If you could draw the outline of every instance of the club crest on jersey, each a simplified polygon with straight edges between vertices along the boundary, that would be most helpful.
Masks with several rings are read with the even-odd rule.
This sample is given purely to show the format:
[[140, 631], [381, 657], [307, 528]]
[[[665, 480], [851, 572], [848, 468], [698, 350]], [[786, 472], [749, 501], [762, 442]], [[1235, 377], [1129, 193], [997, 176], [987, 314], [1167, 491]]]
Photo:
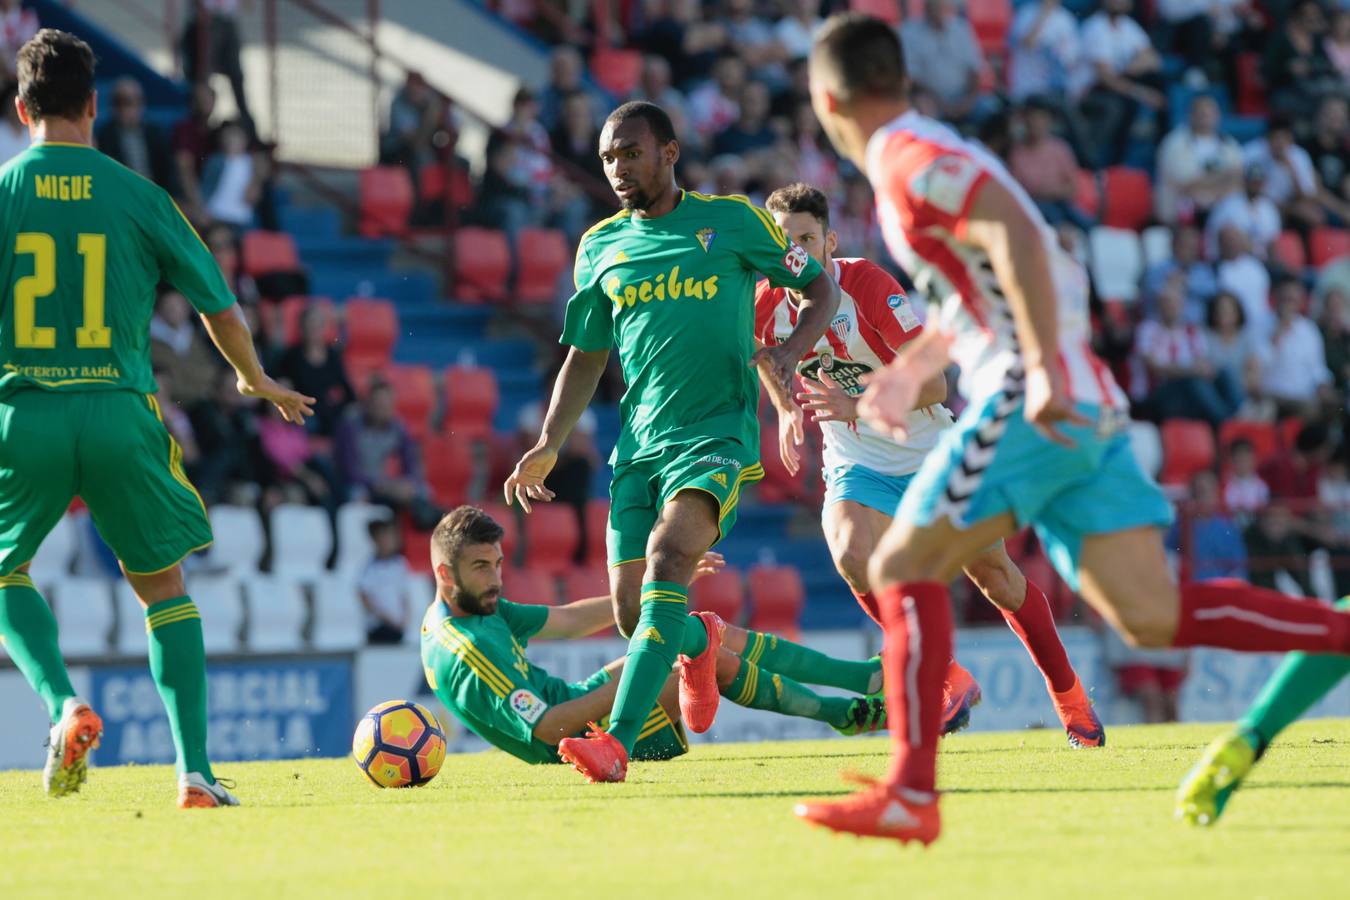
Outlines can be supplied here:
[[611, 260], [611, 264], [616, 264], [627, 261], [629, 258], [624, 250], [618, 249]]
[[711, 245], [717, 234], [714, 229], [705, 227], [698, 230], [695, 234], [696, 238], [702, 247], [706, 254], [709, 250]]
[[845, 315], [838, 315], [831, 323], [831, 330], [839, 340], [847, 343], [852, 331], [852, 322], [849, 316]]

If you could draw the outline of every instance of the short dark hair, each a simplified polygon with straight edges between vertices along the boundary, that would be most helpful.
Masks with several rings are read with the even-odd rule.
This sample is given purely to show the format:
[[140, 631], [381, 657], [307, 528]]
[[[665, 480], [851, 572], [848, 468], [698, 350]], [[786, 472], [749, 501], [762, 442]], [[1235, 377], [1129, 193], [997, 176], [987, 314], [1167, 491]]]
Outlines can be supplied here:
[[451, 511], [442, 518], [433, 531], [431, 538], [433, 556], [437, 553], [454, 568], [463, 550], [467, 546], [475, 544], [495, 544], [502, 540], [506, 530], [480, 508], [464, 504]]
[[1230, 458], [1238, 452], [1243, 451], [1255, 453], [1255, 447], [1251, 440], [1244, 437], [1240, 437], [1233, 440], [1228, 446], [1228, 455]]
[[816, 35], [811, 58], [816, 65], [824, 67], [832, 81], [830, 89], [846, 101], [863, 96], [901, 99], [906, 96], [909, 81], [902, 47], [897, 32], [880, 19], [857, 13], [842, 13], [831, 16]]
[[797, 182], [775, 190], [767, 199], [764, 206], [771, 212], [788, 214], [797, 213], [806, 213], [817, 219], [825, 230], [829, 228], [830, 220], [828, 199], [822, 191], [803, 182]]
[[645, 101], [631, 101], [621, 105], [612, 111], [606, 119], [606, 125], [620, 125], [632, 119], [640, 119], [646, 122], [657, 143], [661, 146], [677, 139], [672, 121], [665, 110], [655, 104]]
[[1237, 330], [1241, 331], [1245, 328], [1247, 320], [1245, 309], [1236, 295], [1229, 291], [1223, 290], [1214, 294], [1208, 301], [1206, 311], [1206, 326], [1212, 330], [1217, 329], [1217, 314], [1220, 301], [1225, 298], [1230, 299], [1238, 314]]
[[89, 45], [76, 36], [59, 30], [47, 28], [41, 30], [18, 50], [16, 69], [20, 96], [30, 118], [34, 121], [50, 118], [77, 119], [82, 115], [94, 90], [95, 57]]

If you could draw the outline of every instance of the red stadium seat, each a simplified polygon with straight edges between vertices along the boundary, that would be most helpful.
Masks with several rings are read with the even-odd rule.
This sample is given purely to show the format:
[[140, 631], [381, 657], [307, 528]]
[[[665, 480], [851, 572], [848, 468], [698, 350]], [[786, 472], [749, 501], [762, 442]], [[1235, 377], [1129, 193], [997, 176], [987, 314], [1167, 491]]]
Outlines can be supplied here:
[[502, 539], [502, 547], [507, 567], [512, 567], [515, 556], [515, 552], [518, 545], [518, 533], [516, 513], [514, 509], [499, 503], [483, 503], [480, 508], [502, 527], [505, 533]]
[[1310, 237], [1311, 265], [1320, 268], [1331, 261], [1350, 254], [1350, 231], [1328, 227], [1320, 227], [1313, 230]]
[[702, 577], [692, 584], [690, 591], [690, 605], [692, 609], [716, 612], [726, 623], [739, 624], [745, 602], [741, 574], [737, 569], [729, 567], [720, 572]]
[[1012, 20], [1012, 0], [969, 0], [966, 4], [966, 15], [974, 31], [985, 57], [1000, 56], [1006, 53], [1008, 43], [1007, 39]]
[[1177, 419], [1165, 421], [1160, 427], [1164, 454], [1164, 462], [1160, 480], [1167, 485], [1186, 485], [1193, 475], [1213, 466], [1216, 454], [1213, 434], [1208, 423], [1192, 420]]
[[1240, 439], [1244, 439], [1251, 443], [1258, 461], [1264, 461], [1276, 453], [1280, 446], [1280, 437], [1274, 425], [1268, 423], [1239, 420], [1229, 420], [1221, 426], [1219, 434], [1219, 446], [1226, 458], [1231, 444]]
[[453, 240], [456, 279], [455, 294], [465, 301], [500, 301], [505, 299], [511, 270], [511, 253], [505, 234], [499, 231], [474, 227], [463, 227], [456, 231]]
[[588, 501], [585, 514], [585, 526], [587, 537], [588, 563], [603, 565], [607, 563], [606, 537], [610, 504], [609, 500], [604, 498], [593, 498]]
[[596, 82], [607, 91], [619, 98], [627, 98], [636, 88], [640, 79], [643, 61], [640, 51], [604, 48], [595, 52], [591, 59], [591, 72]]
[[805, 600], [803, 584], [798, 569], [788, 566], [767, 566], [761, 565], [750, 568], [747, 579], [751, 611], [749, 625], [751, 629], [773, 633], [796, 640], [800, 632], [800, 619]]
[[1101, 202], [1101, 195], [1096, 174], [1092, 171], [1080, 169], [1077, 176], [1077, 190], [1075, 198], [1075, 205], [1090, 217], [1096, 218], [1100, 212]]
[[561, 575], [572, 568], [580, 534], [575, 512], [571, 507], [550, 503], [534, 503], [532, 512], [525, 517], [525, 561], [528, 566], [557, 575]]
[[608, 596], [610, 592], [609, 573], [607, 568], [602, 565], [573, 568], [564, 575], [564, 597], [569, 602], [600, 596]]
[[446, 165], [438, 163], [430, 163], [423, 166], [418, 172], [418, 198], [425, 203], [445, 202], [451, 209], [458, 211], [465, 209], [472, 205], [474, 198], [473, 185], [469, 172], [459, 165]]
[[1303, 241], [1298, 233], [1286, 230], [1281, 232], [1273, 243], [1272, 251], [1276, 260], [1286, 268], [1295, 273], [1301, 272], [1308, 262]]
[[499, 391], [496, 377], [492, 369], [475, 366], [454, 366], [446, 369], [443, 380], [447, 408], [445, 429], [451, 434], [463, 439], [482, 439], [492, 431], [492, 421], [499, 403]]
[[1286, 450], [1291, 450], [1295, 448], [1298, 436], [1306, 424], [1305, 420], [1295, 417], [1281, 419], [1277, 426], [1281, 447]]
[[1104, 207], [1101, 220], [1103, 225], [1138, 231], [1152, 216], [1152, 200], [1151, 183], [1146, 172], [1121, 166], [1115, 166], [1104, 170]]
[[445, 508], [451, 508], [464, 503], [474, 476], [474, 461], [472, 452], [467, 442], [451, 437], [432, 435], [422, 440], [421, 445], [423, 467], [427, 481], [431, 488], [435, 502]]
[[252, 277], [256, 277], [274, 272], [294, 272], [302, 269], [295, 243], [290, 234], [260, 230], [252, 230], [244, 233], [242, 240], [242, 263], [244, 272]]
[[434, 570], [431, 563], [429, 550], [431, 531], [420, 531], [413, 525], [409, 516], [403, 514], [399, 519], [403, 548], [403, 554], [413, 572], [421, 574], [432, 574]]
[[322, 297], [290, 296], [280, 301], [279, 310], [282, 339], [287, 346], [299, 343], [302, 337], [302, 319], [307, 308], [314, 306], [323, 308], [327, 314], [325, 325], [325, 336], [328, 343], [336, 343], [340, 338], [339, 318], [336, 305], [330, 298]]
[[352, 297], [342, 306], [346, 323], [346, 336], [345, 349], [348, 354], [383, 361], [389, 360], [399, 335], [399, 323], [396, 309], [392, 301], [374, 298]]
[[418, 441], [430, 431], [429, 418], [436, 405], [436, 395], [434, 378], [430, 369], [424, 366], [389, 365], [384, 371], [384, 376], [394, 390], [395, 405], [399, 418], [404, 422], [413, 438]]
[[414, 191], [411, 177], [404, 166], [377, 166], [362, 171], [359, 177], [359, 234], [368, 237], [402, 236], [407, 233], [414, 204]]
[[560, 274], [569, 267], [572, 262], [566, 237], [563, 232], [552, 229], [522, 229], [518, 237], [519, 257], [517, 268], [514, 295], [520, 303], [541, 304], [551, 304], [557, 299]]
[[1235, 111], [1242, 116], [1265, 117], [1268, 112], [1265, 83], [1261, 71], [1261, 57], [1259, 53], [1240, 53], [1236, 57], [1236, 70], [1237, 92], [1235, 103]]
[[519, 439], [515, 433], [502, 433], [492, 432], [485, 436], [486, 449], [488, 457], [488, 469], [487, 473], [488, 495], [492, 497], [499, 497], [503, 486], [523, 452]]
[[1070, 614], [1076, 599], [1043, 552], [1037, 547], [1034, 552], [1028, 554], [1017, 562], [1026, 579], [1040, 588], [1045, 595], [1055, 619], [1063, 619]]
[[352, 388], [359, 399], [364, 399], [367, 393], [372, 379], [377, 375], [383, 378], [386, 374], [390, 364], [385, 360], [374, 359], [357, 355], [350, 355], [344, 354], [343, 361], [345, 371]]
[[555, 577], [552, 573], [535, 569], [521, 567], [505, 566], [503, 570], [503, 597], [516, 603], [553, 606], [558, 604], [559, 599]]
[[871, 16], [880, 19], [893, 26], [899, 25], [902, 17], [900, 0], [850, 0], [849, 7], [851, 11]]

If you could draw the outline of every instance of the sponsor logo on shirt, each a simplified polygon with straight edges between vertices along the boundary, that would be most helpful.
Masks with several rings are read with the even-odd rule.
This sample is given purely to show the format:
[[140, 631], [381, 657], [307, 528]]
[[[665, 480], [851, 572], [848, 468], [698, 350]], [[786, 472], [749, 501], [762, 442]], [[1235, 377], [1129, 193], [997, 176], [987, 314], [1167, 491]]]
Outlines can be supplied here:
[[795, 276], [800, 276], [806, 267], [810, 258], [806, 251], [798, 245], [791, 244], [787, 253], [783, 259], [783, 265], [787, 269]]
[[657, 301], [688, 299], [711, 300], [718, 294], [718, 275], [712, 275], [705, 278], [680, 277], [680, 269], [677, 264], [667, 273], [658, 274], [654, 279], [647, 279], [635, 284], [624, 285], [618, 275], [612, 275], [605, 285], [606, 293], [618, 308]]
[[851, 360], [840, 360], [828, 352], [799, 364], [798, 371], [801, 376], [820, 383], [820, 372], [822, 368], [850, 395], [859, 395], [863, 389], [860, 379], [865, 375], [873, 371], [872, 367], [864, 363]]
[[922, 324], [905, 294], [892, 294], [887, 299], [887, 305], [894, 311], [898, 322], [906, 332], [913, 330]]
[[718, 455], [709, 455], [703, 457], [696, 461], [695, 465], [710, 465], [722, 467], [730, 467], [739, 471], [741, 464], [738, 460]]
[[547, 708], [546, 704], [532, 692], [523, 688], [515, 691], [509, 696], [509, 703], [512, 709], [526, 722], [532, 725], [537, 723]]
[[696, 231], [695, 236], [705, 252], [709, 251], [711, 245], [717, 234], [714, 229], [705, 227]]

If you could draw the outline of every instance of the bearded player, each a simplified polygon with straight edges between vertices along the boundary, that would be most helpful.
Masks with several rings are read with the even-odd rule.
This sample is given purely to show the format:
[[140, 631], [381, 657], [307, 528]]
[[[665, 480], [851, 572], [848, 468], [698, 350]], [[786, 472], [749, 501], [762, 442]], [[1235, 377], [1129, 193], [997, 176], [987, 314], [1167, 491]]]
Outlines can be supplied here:
[[1238, 582], [1176, 584], [1169, 571], [1161, 535], [1173, 514], [1159, 487], [1141, 471], [1129, 447], [1126, 399], [1104, 365], [1091, 353], [1085, 272], [1060, 246], [1029, 197], [994, 155], [912, 109], [902, 50], [895, 32], [878, 19], [848, 14], [834, 17], [817, 34], [810, 60], [812, 104], [836, 148], [866, 172], [873, 186], [888, 247], [938, 308], [925, 332], [869, 383], [858, 409], [862, 418], [902, 439], [921, 387], [952, 358], [961, 365], [961, 389], [971, 402], [923, 463], [871, 561], [869, 570], [886, 632], [883, 662], [895, 755], [890, 773], [865, 791], [841, 800], [798, 804], [797, 815], [835, 830], [930, 843], [941, 832], [935, 770], [944, 676], [953, 643], [947, 583], [990, 544], [1032, 524], [1060, 574], [1134, 645], [1145, 647], [1213, 646], [1248, 651], [1300, 650], [1343, 654], [1350, 650], [1350, 615]]
[[[923, 384], [907, 421], [907, 439], [901, 444], [857, 418], [857, 405], [863, 378], [887, 365], [902, 346], [921, 335], [923, 326], [900, 285], [882, 268], [864, 259], [836, 259], [837, 235], [829, 226], [828, 200], [821, 191], [799, 182], [773, 192], [765, 206], [791, 239], [813, 256], [840, 285], [841, 303], [831, 327], [797, 368], [806, 391], [797, 395], [801, 408], [772, 384], [769, 392], [779, 412], [781, 454], [789, 472], [798, 469], [804, 407], [821, 426], [824, 437], [823, 472], [827, 490], [822, 515], [824, 531], [835, 565], [869, 616], [882, 624], [868, 580], [867, 563], [922, 461], [953, 420], [945, 406], [946, 376], [940, 371]], [[999, 540], [968, 562], [963, 571], [998, 609], [1027, 649], [1045, 679], [1052, 703], [1073, 747], [1103, 746], [1105, 733], [1062, 645], [1045, 594], [1019, 571]], [[793, 328], [797, 302], [790, 291], [761, 282], [756, 293], [756, 339], [766, 345], [775, 345]], [[971, 674], [952, 659], [946, 676], [942, 734], [963, 728], [981, 694]]]
[[[680, 190], [673, 171], [681, 150], [667, 113], [651, 103], [629, 102], [611, 112], [600, 135], [598, 151], [606, 176], [624, 209], [588, 230], [579, 243], [574, 271], [576, 292], [568, 302], [561, 342], [571, 347], [557, 380], [537, 445], [525, 454], [503, 487], [528, 512], [531, 502], [553, 498], [544, 484], [562, 445], [595, 391], [612, 347], [617, 347], [627, 388], [620, 405], [623, 426], [614, 453], [607, 546], [615, 619], [631, 642], [617, 688], [609, 731], [560, 741], [559, 754], [593, 781], [623, 781], [634, 746], [678, 656], [682, 657], [680, 699], [683, 721], [697, 733], [711, 726], [719, 699], [715, 670], [722, 624], [712, 613], [687, 614], [687, 585], [702, 555], [731, 529], [742, 486], [761, 478], [756, 364], [785, 389], [798, 360], [816, 344], [840, 302], [836, 283], [762, 211], [742, 197], [716, 197]], [[803, 295], [798, 325], [782, 345], [755, 351], [753, 297], [756, 272]]]

